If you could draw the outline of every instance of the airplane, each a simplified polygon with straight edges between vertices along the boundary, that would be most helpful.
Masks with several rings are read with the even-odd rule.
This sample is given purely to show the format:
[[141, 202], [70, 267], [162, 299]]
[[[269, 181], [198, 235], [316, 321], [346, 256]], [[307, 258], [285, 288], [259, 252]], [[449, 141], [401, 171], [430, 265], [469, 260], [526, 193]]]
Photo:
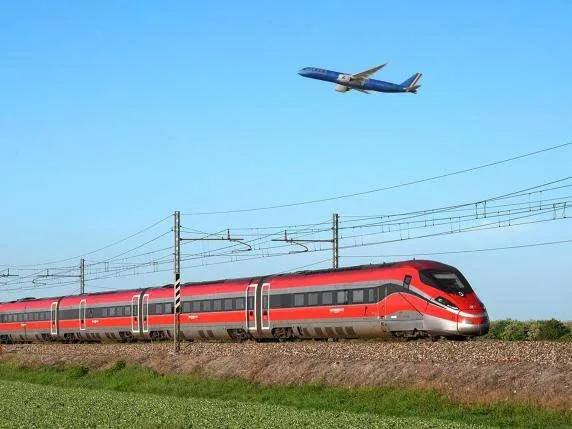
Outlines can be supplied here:
[[306, 67], [301, 69], [298, 74], [305, 77], [336, 83], [335, 90], [339, 92], [346, 92], [352, 89], [368, 94], [372, 91], [390, 93], [398, 93], [403, 92], [416, 94], [419, 87], [418, 83], [422, 76], [422, 73], [416, 73], [412, 76], [400, 84], [396, 84], [369, 78], [375, 73], [387, 65], [386, 63], [376, 67], [354, 74], [341, 73], [334, 71], [311, 67]]

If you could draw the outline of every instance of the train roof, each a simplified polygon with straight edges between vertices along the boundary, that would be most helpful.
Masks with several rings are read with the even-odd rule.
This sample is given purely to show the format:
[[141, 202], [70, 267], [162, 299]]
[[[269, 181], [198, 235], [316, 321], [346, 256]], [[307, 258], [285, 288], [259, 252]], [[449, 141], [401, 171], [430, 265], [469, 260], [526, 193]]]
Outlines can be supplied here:
[[[221, 279], [198, 282], [191, 282], [183, 283], [182, 286], [205, 286], [215, 284], [250, 281], [256, 278], [296, 276], [301, 276], [322, 274], [339, 273], [350, 271], [375, 269], [384, 268], [396, 268], [407, 265], [411, 265], [419, 269], [437, 266], [444, 267], [451, 267], [447, 265], [436, 261], [426, 260], [412, 260], [376, 264], [370, 264], [336, 268], [331, 268], [316, 270], [306, 270], [245, 277]], [[159, 289], [172, 287], [174, 284], [166, 284], [162, 286], [153, 286], [128, 289], [120, 289], [101, 292], [88, 293], [87, 295], [93, 296], [132, 292], [149, 289]], [[72, 297], [82, 295], [77, 294], [73, 295], [67, 295], [51, 297], [44, 297], [40, 298], [28, 297], [6, 302], [0, 302], [0, 304], [16, 303], [37, 300], [49, 300]]]

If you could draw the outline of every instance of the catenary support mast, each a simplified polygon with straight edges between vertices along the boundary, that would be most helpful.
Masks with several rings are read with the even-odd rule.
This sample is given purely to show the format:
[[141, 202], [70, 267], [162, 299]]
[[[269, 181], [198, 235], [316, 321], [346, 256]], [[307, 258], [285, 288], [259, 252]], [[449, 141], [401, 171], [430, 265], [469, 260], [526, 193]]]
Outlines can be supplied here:
[[180, 211], [175, 211], [174, 214], [174, 264], [173, 269], [174, 273], [173, 294], [173, 329], [174, 351], [177, 354], [180, 350], [180, 316], [179, 318], [181, 303], [181, 295], [180, 262], [180, 247], [181, 243], [180, 232]]
[[339, 213], [334, 213], [332, 217], [332, 232], [333, 230], [332, 243], [333, 257], [332, 262], [334, 270], [339, 267]]

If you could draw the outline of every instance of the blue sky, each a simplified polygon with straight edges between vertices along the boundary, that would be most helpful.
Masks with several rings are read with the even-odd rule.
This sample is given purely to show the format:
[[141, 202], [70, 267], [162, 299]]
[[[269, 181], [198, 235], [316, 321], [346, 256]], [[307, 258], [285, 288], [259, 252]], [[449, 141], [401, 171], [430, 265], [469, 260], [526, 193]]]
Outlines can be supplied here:
[[[450, 3], [438, 5], [421, 2], [350, 5], [346, 2], [251, 2], [247, 5], [229, 2], [60, 2], [23, 2], [0, 4], [0, 145], [3, 163], [0, 172], [0, 265], [34, 264], [74, 256], [108, 244], [177, 210], [190, 212], [269, 205], [354, 192], [435, 175], [571, 141], [572, 93], [568, 71], [572, 68], [570, 19], [572, 4], [567, 1]], [[335, 210], [343, 216], [401, 212], [477, 200], [568, 176], [572, 162], [571, 147], [494, 168], [358, 198], [264, 212], [210, 216], [183, 216], [183, 226], [209, 232], [234, 227], [309, 223], [328, 219]], [[499, 252], [442, 256], [437, 258], [462, 269], [494, 317], [571, 319], [570, 244]], [[543, 224], [417, 240], [348, 251], [344, 254], [380, 255], [503, 246], [572, 238], [569, 220]], [[329, 84], [299, 77], [296, 71], [307, 65], [354, 73], [389, 61], [379, 78], [399, 83], [416, 71], [425, 73], [419, 95], [337, 94]], [[192, 268], [183, 272], [184, 281], [285, 271], [329, 257], [319, 253]], [[93, 281], [92, 286], [130, 287], [171, 282], [169, 273], [128, 277], [119, 281]], [[57, 289], [0, 293], [0, 299], [71, 292], [74, 286]], [[123, 250], [119, 247], [96, 255], [101, 260]], [[371, 261], [342, 258], [342, 266]], [[205, 248], [195, 244], [190, 253]]]

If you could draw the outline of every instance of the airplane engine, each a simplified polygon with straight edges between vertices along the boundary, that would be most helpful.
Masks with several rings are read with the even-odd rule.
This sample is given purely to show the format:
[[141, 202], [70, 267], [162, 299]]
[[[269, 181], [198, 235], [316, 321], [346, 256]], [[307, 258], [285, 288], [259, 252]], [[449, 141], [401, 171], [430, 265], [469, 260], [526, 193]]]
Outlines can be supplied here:
[[335, 90], [338, 92], [346, 92], [350, 90], [351, 89], [343, 85], [338, 84], [335, 86]]
[[349, 83], [351, 80], [351, 76], [349, 75], [343, 74], [339, 74], [338, 79], [337, 77], [338, 82], [347, 83]]

